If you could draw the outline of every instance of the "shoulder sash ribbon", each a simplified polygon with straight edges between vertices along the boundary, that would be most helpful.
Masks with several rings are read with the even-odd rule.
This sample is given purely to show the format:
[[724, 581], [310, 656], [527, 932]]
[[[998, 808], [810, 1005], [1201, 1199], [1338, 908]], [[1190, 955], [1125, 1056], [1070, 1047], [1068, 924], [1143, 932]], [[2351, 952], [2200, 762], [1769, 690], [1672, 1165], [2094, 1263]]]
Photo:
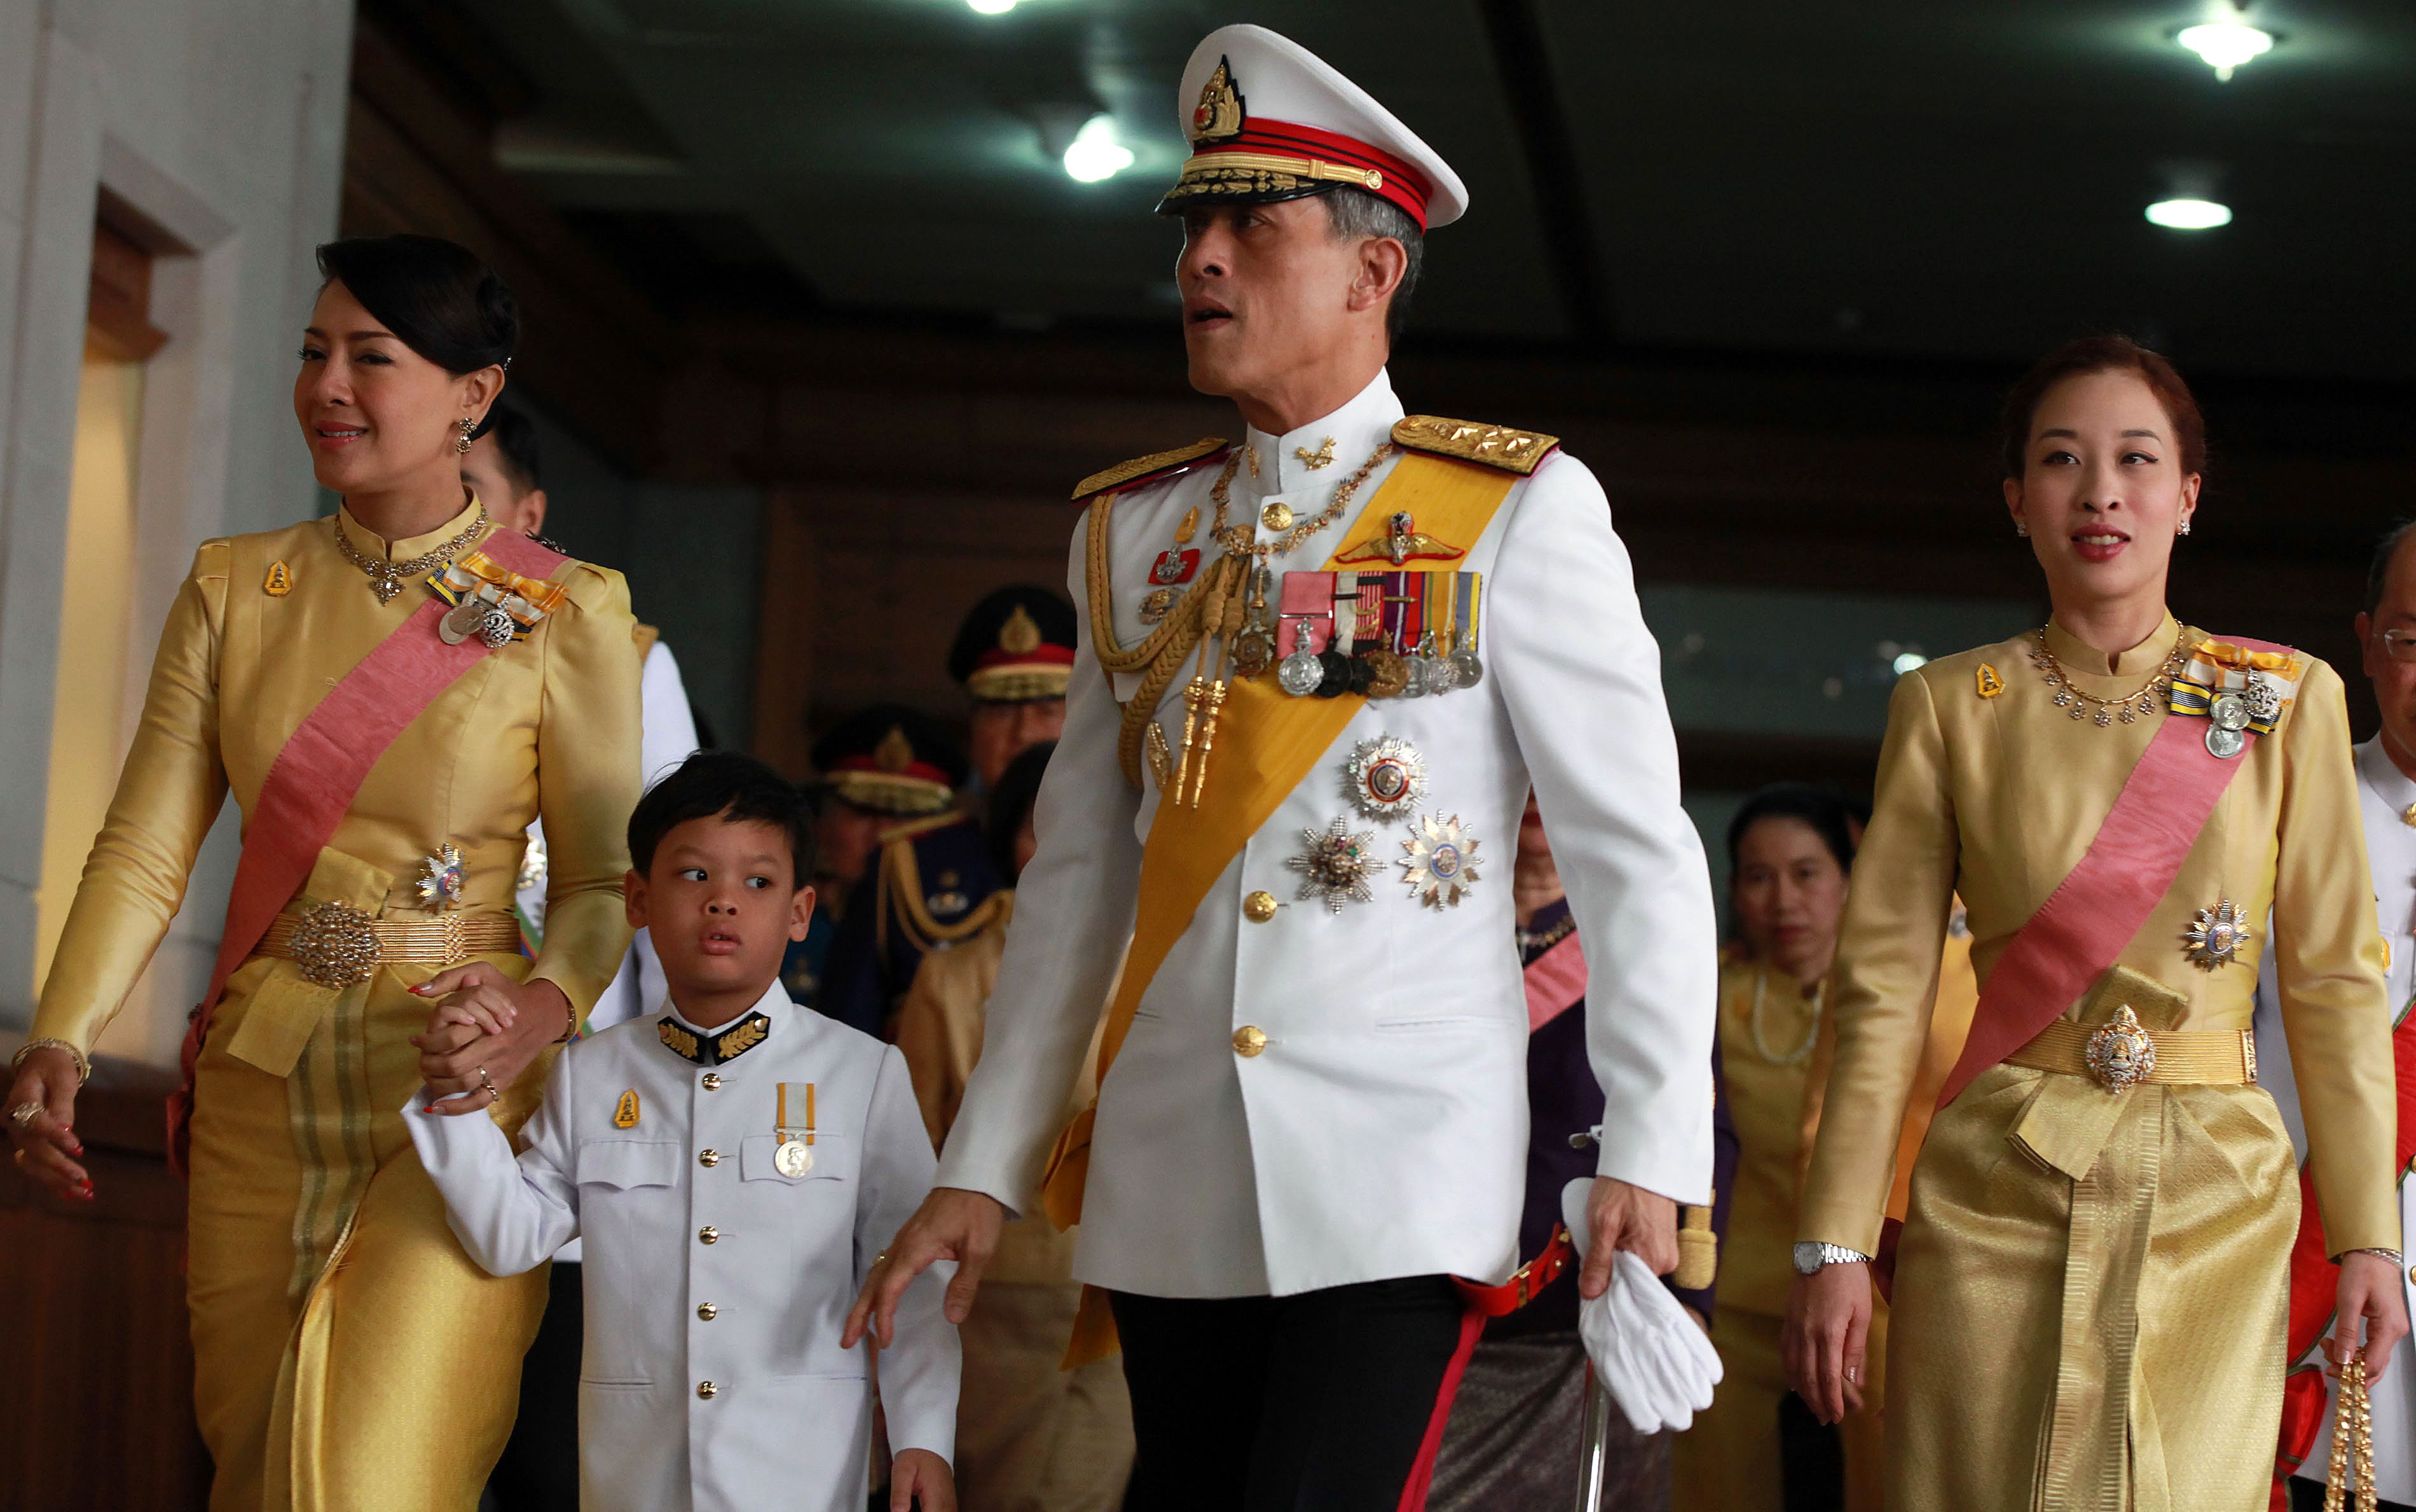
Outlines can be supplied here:
[[[407, 727], [491, 649], [478, 635], [449, 646], [437, 632], [437, 620], [448, 610], [445, 600], [433, 595], [355, 665], [313, 708], [277, 753], [249, 814], [219, 946], [207, 990], [192, 1014], [181, 1054], [182, 1083], [166, 1106], [171, 1163], [180, 1175], [187, 1174], [197, 1063], [229, 977], [253, 953], [274, 918], [301, 887], [372, 767]], [[476, 546], [488, 558], [526, 578], [549, 576], [569, 559], [514, 531], [496, 528]]]
[[1578, 935], [1573, 931], [1548, 948], [1524, 968], [1523, 976], [1531, 1035], [1582, 1001], [1587, 986], [1587, 965]]
[[[1110, 1004], [1099, 1051], [1098, 1076], [1103, 1083], [1155, 974], [1192, 921], [1196, 909], [1236, 854], [1336, 741], [1365, 703], [1364, 697], [1296, 698], [1285, 695], [1268, 679], [1234, 678], [1230, 688], [1216, 751], [1197, 807], [1161, 802], [1145, 842], [1138, 892], [1136, 929], [1120, 985]], [[1359, 540], [1392, 513], [1410, 509], [1424, 527], [1452, 539], [1476, 541], [1519, 476], [1495, 468], [1408, 451], [1341, 539]], [[1079, 1223], [1096, 1109], [1096, 1098], [1060, 1134], [1043, 1179], [1043, 1206], [1058, 1229]], [[1069, 1367], [1112, 1352], [1115, 1332], [1104, 1294], [1087, 1287], [1066, 1361]]]
[[[2204, 745], [2205, 723], [2169, 712], [2135, 767], [2085, 855], [1999, 957], [1983, 989], [1963, 1053], [1940, 1090], [1937, 1106], [1942, 1110], [1976, 1079], [2019, 1049], [2063, 1014], [2131, 941], [2164, 897], [2245, 757], [2217, 758]], [[2288, 648], [2235, 639], [2232, 645], [2288, 658]]]

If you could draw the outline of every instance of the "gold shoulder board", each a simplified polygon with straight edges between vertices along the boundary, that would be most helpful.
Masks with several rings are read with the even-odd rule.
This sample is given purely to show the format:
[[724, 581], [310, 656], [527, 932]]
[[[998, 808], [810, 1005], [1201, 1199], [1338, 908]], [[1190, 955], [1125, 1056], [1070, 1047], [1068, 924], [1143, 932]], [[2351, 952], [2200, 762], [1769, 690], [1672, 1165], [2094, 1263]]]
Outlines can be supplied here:
[[1559, 438], [1547, 434], [1444, 417], [1419, 415], [1407, 416], [1393, 426], [1392, 440], [1405, 448], [1488, 465], [1527, 476], [1558, 444]]
[[1170, 475], [1222, 450], [1229, 445], [1223, 438], [1207, 437], [1185, 446], [1133, 459], [1090, 476], [1078, 485], [1070, 497], [1079, 503], [1103, 492], [1146, 479]]

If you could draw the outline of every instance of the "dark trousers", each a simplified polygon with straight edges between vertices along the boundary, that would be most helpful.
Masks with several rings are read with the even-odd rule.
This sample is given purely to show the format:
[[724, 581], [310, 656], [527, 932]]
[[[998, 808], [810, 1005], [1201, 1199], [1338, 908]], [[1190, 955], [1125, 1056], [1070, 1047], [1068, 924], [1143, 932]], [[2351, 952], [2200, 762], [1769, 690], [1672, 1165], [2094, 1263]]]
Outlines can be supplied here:
[[[2293, 1476], [2289, 1482], [2291, 1512], [2322, 1512], [2325, 1499], [2326, 1487], [2323, 1481]], [[2411, 1512], [2405, 1504], [2378, 1499], [2378, 1512]], [[2355, 1503], [2353, 1492], [2347, 1504], [2354, 1506]]]
[[1132, 1402], [1137, 1454], [1125, 1512], [1396, 1512], [1435, 1412], [1442, 1384], [1459, 1342], [1464, 1307], [1448, 1277], [1429, 1276], [1336, 1287], [1281, 1298], [1163, 1299], [1116, 1292], [1111, 1297]]
[[536, 1337], [522, 1362], [518, 1415], [506, 1444], [488, 1484], [489, 1500], [499, 1512], [579, 1512], [578, 1404], [583, 1338], [583, 1297], [581, 1264], [554, 1263], [550, 1270], [548, 1304]]

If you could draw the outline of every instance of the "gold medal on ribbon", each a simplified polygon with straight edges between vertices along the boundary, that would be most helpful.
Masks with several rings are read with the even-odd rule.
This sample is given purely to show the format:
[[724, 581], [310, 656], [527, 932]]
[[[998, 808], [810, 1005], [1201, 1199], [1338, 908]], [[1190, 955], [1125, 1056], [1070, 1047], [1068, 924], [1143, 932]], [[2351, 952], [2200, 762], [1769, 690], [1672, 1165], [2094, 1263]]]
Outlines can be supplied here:
[[778, 1111], [776, 1129], [779, 1141], [775, 1153], [775, 1166], [782, 1176], [794, 1180], [808, 1175], [814, 1166], [815, 1084], [810, 1082], [803, 1084], [804, 1126], [793, 1127], [789, 1121], [790, 1109], [789, 1091], [793, 1083], [781, 1082], [777, 1088]]

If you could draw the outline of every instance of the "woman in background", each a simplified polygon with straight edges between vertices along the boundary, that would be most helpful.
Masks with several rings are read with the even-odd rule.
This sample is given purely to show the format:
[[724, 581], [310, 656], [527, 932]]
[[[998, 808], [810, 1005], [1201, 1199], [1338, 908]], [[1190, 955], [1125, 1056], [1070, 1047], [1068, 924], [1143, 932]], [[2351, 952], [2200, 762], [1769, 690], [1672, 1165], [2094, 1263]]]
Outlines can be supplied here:
[[[1843, 796], [1804, 784], [1783, 783], [1760, 789], [1742, 805], [1727, 831], [1735, 942], [1724, 955], [1720, 979], [1719, 1038], [1729, 1111], [1743, 1144], [1719, 1271], [1719, 1306], [1711, 1329], [1725, 1372], [1713, 1404], [1677, 1442], [1677, 1505], [1713, 1512], [1778, 1512], [1782, 1506], [1838, 1505], [1840, 1451], [1836, 1432], [1803, 1417], [1781, 1429], [1788, 1391], [1778, 1357], [1806, 1122], [1817, 1096], [1817, 1074], [1831, 969], [1854, 856], [1851, 809]], [[1880, 1450], [1876, 1412], [1850, 1418], [1843, 1439], [1847, 1483], [1861, 1484]]]
[[[457, 1097], [456, 1111], [516, 1127], [534, 1108], [551, 1051], [612, 978], [630, 938], [621, 904], [625, 823], [639, 788], [639, 672], [623, 580], [497, 529], [461, 481], [461, 457], [503, 385], [519, 327], [511, 294], [474, 255], [447, 241], [400, 235], [322, 247], [324, 283], [300, 342], [294, 412], [320, 485], [342, 497], [335, 517], [203, 543], [163, 631], [139, 730], [72, 906], [8, 1102], [18, 1163], [53, 1190], [92, 1195], [69, 1125], [91, 1050], [176, 914], [202, 841], [230, 791], [243, 811], [245, 840], [216, 979], [187, 1046], [189, 1129], [189, 1281], [199, 1422], [215, 1466], [212, 1507], [471, 1512], [510, 1428], [520, 1366], [546, 1300], [544, 1271], [492, 1278], [465, 1256], [403, 1128], [400, 1110], [422, 1081]], [[541, 814], [552, 849], [547, 936], [534, 962], [521, 956], [510, 906], [528, 824]], [[422, 1045], [432, 997], [468, 1004], [488, 1032]]]

